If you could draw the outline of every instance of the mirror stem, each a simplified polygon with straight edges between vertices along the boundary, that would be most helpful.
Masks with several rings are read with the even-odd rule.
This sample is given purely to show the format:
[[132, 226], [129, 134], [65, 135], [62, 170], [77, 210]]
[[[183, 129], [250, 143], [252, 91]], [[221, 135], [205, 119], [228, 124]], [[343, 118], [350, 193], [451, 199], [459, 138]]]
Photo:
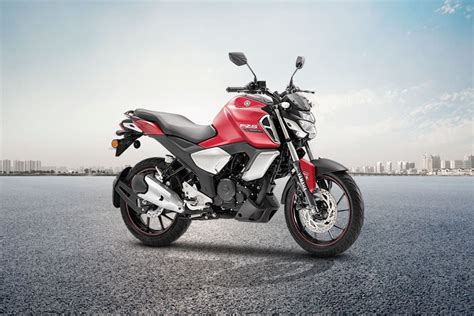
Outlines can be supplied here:
[[257, 82], [257, 78], [256, 75], [252, 69], [249, 65], [250, 64], [246, 64], [254, 76], [254, 82], [256, 83]]
[[296, 73], [298, 70], [298, 68], [296, 68], [292, 75], [290, 80], [289, 87], [293, 87], [293, 78]]

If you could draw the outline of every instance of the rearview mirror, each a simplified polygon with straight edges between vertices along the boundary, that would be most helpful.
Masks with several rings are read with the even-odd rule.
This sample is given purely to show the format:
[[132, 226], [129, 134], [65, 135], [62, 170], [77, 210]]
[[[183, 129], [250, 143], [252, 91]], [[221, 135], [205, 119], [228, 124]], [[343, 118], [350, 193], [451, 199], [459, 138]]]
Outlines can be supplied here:
[[229, 58], [235, 65], [239, 66], [246, 65], [247, 63], [247, 59], [243, 52], [232, 52], [230, 53], [229, 54]]
[[305, 62], [305, 58], [302, 56], [298, 56], [296, 62], [296, 68], [299, 69], [303, 68], [303, 66]]

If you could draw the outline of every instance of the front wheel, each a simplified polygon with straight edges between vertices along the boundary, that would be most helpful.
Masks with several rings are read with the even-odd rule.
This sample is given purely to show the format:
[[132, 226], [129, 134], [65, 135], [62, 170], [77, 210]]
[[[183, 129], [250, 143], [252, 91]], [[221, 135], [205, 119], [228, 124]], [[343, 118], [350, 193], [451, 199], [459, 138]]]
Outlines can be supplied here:
[[353, 178], [346, 172], [339, 172], [331, 174], [326, 174], [317, 177], [317, 190], [314, 195], [317, 206], [321, 213], [317, 214], [307, 207], [303, 193], [294, 182], [285, 199], [285, 218], [290, 232], [297, 243], [305, 250], [318, 257], [330, 257], [338, 255], [349, 249], [359, 236], [364, 220], [364, 205], [361, 193]]

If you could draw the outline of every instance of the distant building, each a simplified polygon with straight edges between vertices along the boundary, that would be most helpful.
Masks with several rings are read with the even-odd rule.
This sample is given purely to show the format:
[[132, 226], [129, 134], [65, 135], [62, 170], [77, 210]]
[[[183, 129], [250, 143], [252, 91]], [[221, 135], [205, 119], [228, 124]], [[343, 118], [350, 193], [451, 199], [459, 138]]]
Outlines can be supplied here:
[[28, 161], [23, 162], [25, 163], [25, 170], [23, 171], [27, 172], [30, 172], [34, 170], [35, 166], [35, 162], [30, 160]]
[[422, 157], [422, 161], [421, 166], [422, 170], [431, 170], [432, 168], [432, 156], [429, 154], [424, 154]]
[[391, 161], [387, 161], [385, 164], [385, 172], [390, 173], [393, 171], [392, 164], [392, 162]]
[[381, 163], [380, 161], [376, 163], [376, 173], [383, 173], [384, 171], [384, 167], [382, 163], [382, 161]]
[[474, 156], [469, 154], [468, 154], [464, 156], [463, 167], [465, 169], [470, 169], [474, 167]]
[[451, 169], [462, 169], [464, 164], [462, 160], [452, 160], [451, 159], [450, 164]]
[[404, 161], [402, 161], [402, 165], [401, 170], [408, 170], [408, 162]]
[[14, 160], [13, 165], [12, 171], [15, 172], [25, 172], [26, 170], [25, 161]]
[[2, 163], [2, 173], [8, 174], [12, 171], [11, 168], [11, 161], [9, 160], [3, 160]]
[[441, 169], [448, 169], [452, 168], [450, 166], [450, 160], [442, 160], [441, 163]]
[[439, 155], [437, 156], [433, 156], [433, 169], [436, 170], [441, 169], [441, 160]]
[[375, 168], [372, 166], [366, 166], [362, 167], [363, 174], [364, 173], [373, 173], [375, 172]]
[[422, 170], [426, 170], [431, 171], [441, 169], [441, 160], [439, 155], [435, 156], [434, 156], [430, 154], [424, 154], [422, 158]]
[[407, 169], [414, 169], [415, 167], [415, 162], [407, 162]]
[[19, 160], [15, 160], [13, 161], [13, 165], [11, 168], [11, 172], [20, 172], [18, 173], [25, 172], [36, 172], [41, 170], [41, 161], [37, 160], [29, 160], [23, 161]]
[[402, 171], [400, 170], [404, 170], [402, 168], [403, 162], [402, 161], [398, 161], [397, 164], [397, 170]]

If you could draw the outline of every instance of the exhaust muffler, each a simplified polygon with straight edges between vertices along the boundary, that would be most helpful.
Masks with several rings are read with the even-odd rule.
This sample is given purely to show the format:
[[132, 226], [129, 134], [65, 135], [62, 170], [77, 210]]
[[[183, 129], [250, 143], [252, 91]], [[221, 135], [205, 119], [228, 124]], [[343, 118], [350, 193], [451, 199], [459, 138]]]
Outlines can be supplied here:
[[153, 204], [163, 208], [167, 210], [172, 211], [179, 213], [183, 213], [185, 209], [184, 204], [180, 197], [177, 193], [173, 191], [157, 179], [151, 174], [139, 174], [134, 176], [131, 183], [132, 189], [137, 195], [139, 197]]

